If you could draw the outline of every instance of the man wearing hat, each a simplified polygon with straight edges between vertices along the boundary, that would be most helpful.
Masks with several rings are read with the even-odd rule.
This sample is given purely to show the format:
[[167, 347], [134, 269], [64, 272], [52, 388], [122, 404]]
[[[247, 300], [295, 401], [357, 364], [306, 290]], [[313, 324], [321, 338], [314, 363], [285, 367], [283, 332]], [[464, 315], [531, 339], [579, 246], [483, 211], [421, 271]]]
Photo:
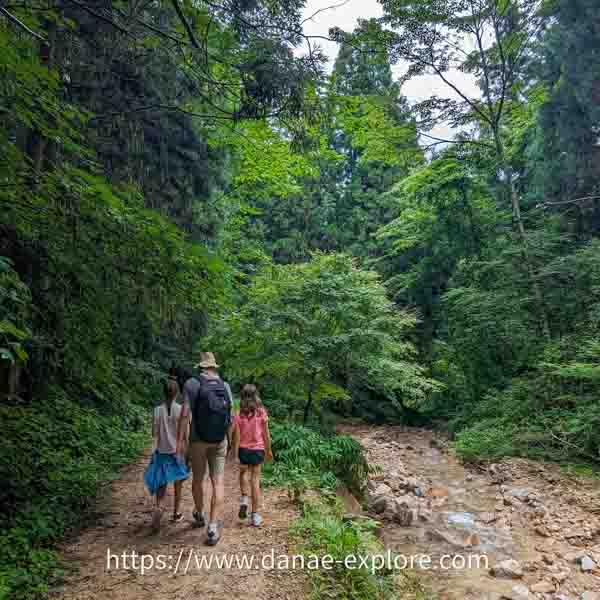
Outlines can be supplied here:
[[224, 496], [224, 471], [231, 430], [232, 393], [229, 385], [220, 378], [216, 361], [212, 352], [201, 353], [200, 361], [195, 367], [201, 371], [199, 376], [188, 379], [183, 388], [183, 408], [180, 417], [178, 452], [180, 455], [184, 444], [184, 435], [191, 417], [190, 436], [193, 482], [192, 489], [195, 506], [193, 516], [196, 527], [203, 527], [207, 524], [204, 509], [204, 482], [207, 466], [212, 487], [212, 493], [207, 535], [207, 544], [216, 545], [221, 537]]

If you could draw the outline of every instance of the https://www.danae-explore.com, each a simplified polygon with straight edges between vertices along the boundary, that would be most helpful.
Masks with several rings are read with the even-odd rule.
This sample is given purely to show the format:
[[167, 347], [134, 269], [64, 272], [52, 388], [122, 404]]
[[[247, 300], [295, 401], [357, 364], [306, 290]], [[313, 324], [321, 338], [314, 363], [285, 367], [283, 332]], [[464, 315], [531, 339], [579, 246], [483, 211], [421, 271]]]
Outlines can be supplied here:
[[388, 551], [384, 553], [359, 555], [351, 554], [341, 558], [330, 555], [276, 554], [274, 550], [258, 555], [243, 553], [203, 553], [192, 547], [182, 549], [172, 554], [161, 554], [139, 553], [134, 550], [115, 552], [107, 547], [106, 560], [106, 570], [133, 570], [143, 575], [147, 573], [161, 571], [173, 574], [188, 574], [215, 569], [222, 570], [319, 570], [328, 571], [341, 568], [350, 570], [365, 569], [373, 573], [396, 570], [413, 570], [444, 571], [474, 569], [488, 569], [488, 557], [484, 554], [445, 554], [434, 557], [426, 554], [406, 555]]

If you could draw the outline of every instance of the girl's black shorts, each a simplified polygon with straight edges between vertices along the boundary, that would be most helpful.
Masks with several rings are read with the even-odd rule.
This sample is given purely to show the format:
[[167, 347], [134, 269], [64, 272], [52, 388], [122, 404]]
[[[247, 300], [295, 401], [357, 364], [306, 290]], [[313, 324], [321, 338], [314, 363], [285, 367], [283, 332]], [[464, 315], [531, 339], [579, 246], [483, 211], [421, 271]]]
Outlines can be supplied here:
[[263, 463], [265, 458], [265, 454], [264, 450], [254, 450], [242, 448], [239, 448], [238, 456], [241, 464], [246, 465], [258, 465]]

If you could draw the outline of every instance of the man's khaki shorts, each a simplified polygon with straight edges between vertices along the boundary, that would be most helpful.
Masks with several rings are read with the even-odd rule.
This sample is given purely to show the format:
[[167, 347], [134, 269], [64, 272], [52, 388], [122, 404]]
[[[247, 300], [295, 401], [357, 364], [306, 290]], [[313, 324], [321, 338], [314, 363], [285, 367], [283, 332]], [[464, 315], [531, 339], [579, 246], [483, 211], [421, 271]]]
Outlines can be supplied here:
[[225, 438], [221, 443], [210, 443], [199, 441], [192, 441], [190, 444], [190, 449], [192, 469], [195, 478], [203, 479], [206, 472], [207, 464], [210, 477], [223, 474], [225, 469], [225, 464], [228, 447], [228, 442]]

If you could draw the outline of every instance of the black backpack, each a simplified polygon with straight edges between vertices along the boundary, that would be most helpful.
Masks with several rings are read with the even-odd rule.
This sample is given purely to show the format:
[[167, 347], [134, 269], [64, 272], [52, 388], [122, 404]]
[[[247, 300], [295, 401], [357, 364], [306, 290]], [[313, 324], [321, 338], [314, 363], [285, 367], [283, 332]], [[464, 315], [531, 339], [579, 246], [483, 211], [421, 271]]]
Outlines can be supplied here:
[[197, 438], [202, 441], [212, 443], [222, 442], [227, 434], [231, 419], [231, 400], [224, 383], [220, 378], [211, 379], [204, 377], [198, 377], [200, 386], [193, 404], [193, 425]]

